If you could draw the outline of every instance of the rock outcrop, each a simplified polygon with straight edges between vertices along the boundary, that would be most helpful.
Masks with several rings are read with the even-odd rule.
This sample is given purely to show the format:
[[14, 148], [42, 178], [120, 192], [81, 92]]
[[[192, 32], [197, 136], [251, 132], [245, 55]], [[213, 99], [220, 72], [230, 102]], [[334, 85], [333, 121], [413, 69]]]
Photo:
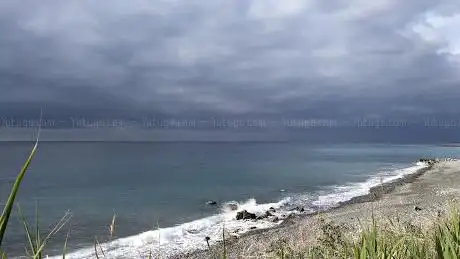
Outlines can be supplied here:
[[257, 218], [256, 214], [248, 212], [249, 211], [244, 210], [243, 211], [237, 212], [236, 219], [239, 220], [256, 219], [257, 219]]

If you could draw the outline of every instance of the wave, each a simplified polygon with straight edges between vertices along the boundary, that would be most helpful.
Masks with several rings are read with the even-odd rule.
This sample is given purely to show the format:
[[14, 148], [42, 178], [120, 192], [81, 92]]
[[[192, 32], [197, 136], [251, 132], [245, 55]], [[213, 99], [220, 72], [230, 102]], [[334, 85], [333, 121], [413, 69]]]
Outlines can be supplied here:
[[339, 186], [334, 186], [333, 190], [329, 193], [324, 195], [319, 195], [316, 201], [311, 204], [319, 208], [325, 208], [327, 209], [335, 206], [340, 203], [348, 201], [355, 197], [366, 195], [370, 193], [371, 188], [387, 183], [396, 181], [417, 172], [421, 169], [428, 167], [427, 163], [418, 162], [413, 166], [411, 167], [382, 172], [378, 173], [364, 182], [356, 183], [350, 183], [345, 185]]
[[[264, 214], [269, 208], [279, 209], [289, 201], [289, 197], [276, 203], [258, 204], [255, 199], [250, 199], [244, 203], [234, 202], [229, 202], [223, 206], [220, 213], [216, 215], [200, 219], [177, 226], [148, 231], [137, 235], [119, 239], [106, 243], [102, 244], [105, 255], [105, 258], [133, 258], [137, 255], [141, 258], [146, 258], [149, 253], [158, 254], [165, 258], [179, 253], [208, 248], [204, 238], [210, 237], [210, 245], [222, 239], [222, 230], [225, 229], [226, 237], [229, 235], [237, 236], [256, 228], [261, 229], [273, 227], [283, 222], [272, 222], [268, 220], [246, 221], [236, 221], [236, 215], [237, 211], [246, 210], [259, 216]], [[81, 249], [66, 255], [66, 258], [74, 259], [87, 258], [95, 258], [94, 247]], [[289, 215], [276, 212], [274, 214], [282, 219]], [[62, 258], [62, 256], [57, 256], [49, 258]], [[234, 207], [233, 211], [230, 207]]]
[[[414, 173], [428, 165], [424, 163], [417, 163], [416, 165], [406, 168], [378, 173], [364, 182], [347, 184], [342, 186], [334, 186], [326, 193], [301, 194], [285, 198], [278, 202], [274, 203], [258, 204], [254, 198], [244, 202], [231, 201], [223, 205], [219, 214], [182, 224], [177, 226], [148, 231], [137, 235], [121, 238], [102, 244], [104, 250], [105, 258], [146, 258], [149, 254], [158, 255], [162, 258], [207, 248], [206, 237], [210, 238], [210, 245], [222, 240], [222, 230], [225, 229], [225, 236], [238, 236], [254, 229], [264, 229], [274, 227], [280, 224], [290, 215], [301, 213], [297, 210], [293, 210], [294, 206], [302, 206], [306, 210], [302, 213], [312, 213], [319, 209], [329, 209], [355, 197], [368, 194], [371, 188], [379, 185], [397, 180]], [[259, 216], [263, 215], [272, 207], [273, 217], [259, 220], [236, 220], [237, 211], [246, 210]], [[70, 259], [95, 258], [94, 247], [77, 250], [65, 256]], [[276, 217], [281, 220], [275, 222], [272, 218]], [[49, 258], [62, 258], [62, 255]]]

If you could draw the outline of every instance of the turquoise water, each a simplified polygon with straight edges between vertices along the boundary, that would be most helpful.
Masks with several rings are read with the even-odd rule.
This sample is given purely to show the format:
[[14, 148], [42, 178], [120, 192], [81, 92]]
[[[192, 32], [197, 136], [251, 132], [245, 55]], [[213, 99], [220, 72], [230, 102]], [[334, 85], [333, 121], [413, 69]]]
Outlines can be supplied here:
[[[40, 212], [41, 223], [44, 229], [56, 221], [68, 210], [73, 214], [69, 244], [71, 250], [92, 246], [95, 235], [103, 239], [114, 212], [117, 216], [116, 238], [133, 236], [156, 227], [170, 227], [220, 213], [220, 206], [214, 207], [206, 205], [206, 200], [215, 200], [220, 204], [229, 201], [246, 201], [252, 197], [260, 204], [279, 201], [286, 197], [293, 197], [291, 204], [311, 207], [317, 197], [334, 191], [336, 187], [364, 182], [375, 175], [411, 166], [414, 161], [422, 157], [455, 157], [460, 155], [460, 148], [423, 145], [378, 145], [374, 144], [334, 145], [312, 145], [300, 143], [119, 143], [43, 142], [24, 181], [18, 198], [21, 207], [29, 216], [34, 214], [36, 205]], [[10, 183], [32, 144], [16, 142], [0, 142], [0, 200], [5, 201]], [[8, 230], [6, 249], [12, 255], [23, 254], [24, 233], [15, 215]], [[57, 254], [62, 250], [63, 236], [58, 236], [47, 251], [51, 254]]]

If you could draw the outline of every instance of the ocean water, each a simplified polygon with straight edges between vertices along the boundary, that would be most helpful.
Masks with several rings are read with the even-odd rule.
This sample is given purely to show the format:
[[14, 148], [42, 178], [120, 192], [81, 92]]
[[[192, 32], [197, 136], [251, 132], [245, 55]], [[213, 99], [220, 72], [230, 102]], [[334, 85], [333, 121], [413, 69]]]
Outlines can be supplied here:
[[[232, 211], [226, 204], [234, 202], [240, 210], [244, 209], [257, 214], [262, 214], [271, 207], [277, 208], [276, 215], [281, 219], [292, 213], [291, 209], [299, 205], [308, 213], [334, 206], [339, 202], [367, 193], [370, 187], [414, 172], [424, 166], [415, 164], [416, 160], [422, 157], [459, 157], [460, 148], [429, 145], [340, 144], [334, 145], [313, 145], [302, 143], [127, 143], [89, 142], [43, 142], [25, 178], [18, 197], [19, 205], [24, 213], [33, 223], [35, 211], [39, 213], [40, 225], [44, 234], [68, 211], [73, 215], [70, 223], [52, 240], [46, 253], [50, 255], [60, 255], [65, 237], [70, 227], [70, 237], [68, 242], [69, 258], [87, 258], [92, 256], [95, 239], [102, 243], [108, 258], [134, 258], [159, 249], [164, 256], [207, 247], [203, 237], [210, 236], [212, 243], [220, 239], [223, 226], [229, 234], [238, 235], [254, 228], [267, 228], [281, 223], [270, 220], [248, 221], [235, 221], [236, 211]], [[5, 202], [10, 185], [33, 144], [24, 142], [0, 142], [0, 202]], [[8, 227], [5, 246], [10, 256], [24, 255], [25, 234], [16, 213]], [[108, 228], [115, 213], [116, 217], [115, 235], [109, 241]], [[210, 199], [218, 202], [218, 206], [210, 206], [205, 203]]]

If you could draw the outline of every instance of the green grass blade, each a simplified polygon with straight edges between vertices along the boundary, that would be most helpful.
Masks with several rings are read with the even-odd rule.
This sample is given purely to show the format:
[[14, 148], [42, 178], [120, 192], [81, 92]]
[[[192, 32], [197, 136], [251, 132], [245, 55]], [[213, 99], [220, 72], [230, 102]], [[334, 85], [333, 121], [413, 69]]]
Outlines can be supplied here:
[[37, 252], [37, 246], [38, 248], [37, 242], [40, 242], [36, 240], [35, 241], [34, 243], [34, 238], [32, 234], [31, 233], [29, 225], [20, 208], [18, 204], [18, 212], [20, 219], [22, 222], [23, 223], [26, 236], [27, 239], [29, 243], [29, 247], [31, 255], [35, 255]]
[[1, 216], [0, 229], [0, 248], [2, 244], [2, 243], [6, 230], [7, 225], [11, 214], [14, 202], [23, 178], [38, 148], [38, 140], [37, 140], [26, 161], [23, 165], [21, 170], [18, 175], [14, 183], [8, 199], [5, 206]]
[[40, 258], [41, 254], [43, 250], [46, 246], [50, 239], [62, 229], [67, 223], [71, 218], [72, 216], [68, 211], [58, 222], [54, 227], [43, 240], [40, 240], [40, 245], [37, 249], [35, 256], [36, 257]]
[[94, 245], [95, 255], [96, 259], [99, 259], [99, 257], [97, 249], [97, 239], [95, 239]]
[[[38, 204], [36, 204], [35, 213], [35, 234], [36, 248], [39, 248], [41, 245], [42, 240], [41, 239], [39, 227], [39, 221], [38, 208]], [[41, 252], [35, 251], [34, 254], [36, 254], [38, 258], [42, 258], [42, 256]]]
[[362, 239], [362, 242], [361, 253], [359, 257], [361, 259], [366, 259], [367, 257], [367, 253], [366, 242], [367, 242], [364, 236]]

